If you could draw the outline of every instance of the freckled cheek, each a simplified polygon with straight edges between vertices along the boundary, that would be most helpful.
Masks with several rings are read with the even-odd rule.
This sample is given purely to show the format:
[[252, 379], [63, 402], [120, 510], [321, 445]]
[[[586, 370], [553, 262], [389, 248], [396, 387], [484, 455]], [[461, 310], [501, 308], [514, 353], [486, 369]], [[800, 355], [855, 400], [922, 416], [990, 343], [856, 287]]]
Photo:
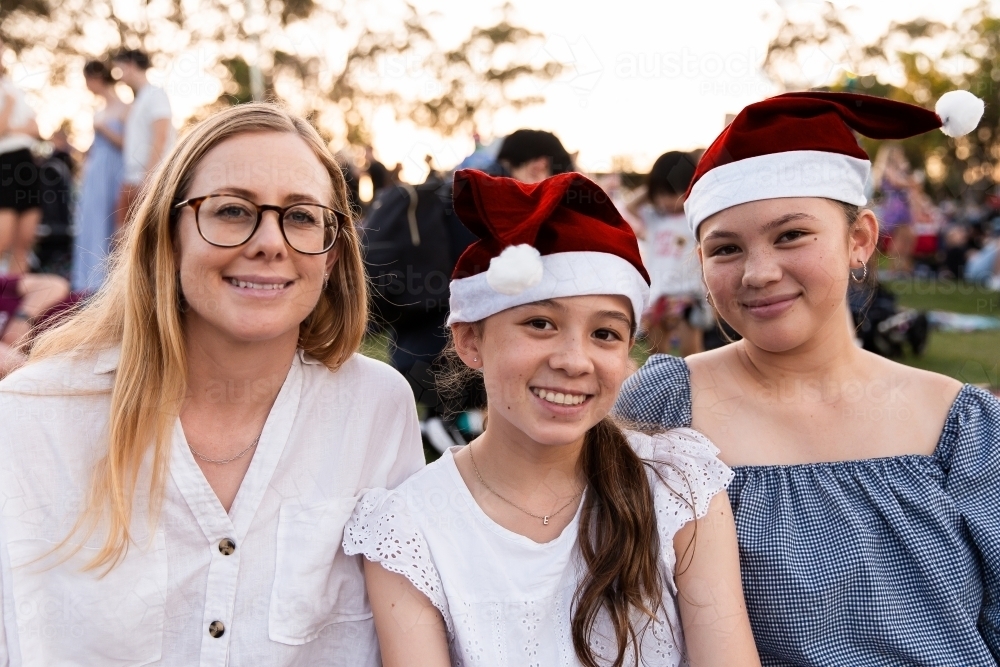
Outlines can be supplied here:
[[525, 387], [532, 377], [532, 372], [537, 366], [523, 355], [511, 354], [510, 351], [518, 349], [516, 342], [505, 338], [492, 337], [491, 343], [483, 350], [484, 364], [484, 381], [491, 404], [509, 407], [523, 404], [527, 399]]
[[731, 309], [727, 306], [733, 303], [742, 283], [743, 273], [742, 263], [733, 263], [706, 267], [705, 276], [706, 285], [717, 308], [724, 312]]
[[830, 296], [834, 296], [838, 299], [842, 298], [846, 289], [846, 279], [847, 275], [846, 260], [840, 260], [830, 249], [817, 248], [812, 252], [804, 252], [787, 263], [785, 272], [798, 283], [804, 287], [808, 296], [814, 299], [824, 299]]
[[526, 406], [530, 398], [527, 394], [526, 384], [529, 378], [526, 374], [508, 371], [500, 377], [489, 377], [489, 374], [484, 375], [485, 385], [489, 406], [501, 408], [506, 412], [519, 412]]
[[610, 410], [620, 391], [622, 385], [629, 374], [629, 370], [626, 359], [625, 363], [616, 363], [612, 366], [597, 369], [598, 391], [593, 407], [603, 410]]

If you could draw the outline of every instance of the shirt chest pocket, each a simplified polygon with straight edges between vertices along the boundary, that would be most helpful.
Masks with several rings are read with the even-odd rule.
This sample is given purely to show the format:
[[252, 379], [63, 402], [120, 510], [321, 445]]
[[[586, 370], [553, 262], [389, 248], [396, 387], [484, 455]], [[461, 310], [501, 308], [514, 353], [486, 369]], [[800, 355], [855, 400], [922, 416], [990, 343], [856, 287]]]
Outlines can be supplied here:
[[158, 530], [150, 544], [131, 545], [125, 558], [103, 576], [104, 570], [86, 571], [81, 570], [96, 553], [94, 548], [83, 548], [67, 561], [53, 566], [54, 543], [41, 539], [20, 539], [9, 543], [12, 589], [22, 663], [25, 667], [145, 665], [161, 660], [168, 569], [163, 530]]
[[268, 628], [270, 640], [292, 645], [300, 645], [319, 637], [325, 627], [335, 623], [368, 619], [372, 617], [364, 582], [362, 563], [359, 556], [349, 557], [342, 550], [343, 531], [356, 503], [357, 498], [340, 498], [316, 504], [286, 503], [280, 507], [277, 537], [276, 569], [269, 610]]

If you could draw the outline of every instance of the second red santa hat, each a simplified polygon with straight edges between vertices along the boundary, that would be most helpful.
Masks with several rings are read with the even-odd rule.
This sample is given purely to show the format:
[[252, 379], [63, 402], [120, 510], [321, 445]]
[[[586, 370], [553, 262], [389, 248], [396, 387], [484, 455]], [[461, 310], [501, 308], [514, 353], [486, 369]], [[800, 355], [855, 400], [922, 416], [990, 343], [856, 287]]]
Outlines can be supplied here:
[[860, 206], [867, 204], [866, 185], [872, 168], [868, 156], [858, 144], [853, 132], [875, 139], [902, 139], [939, 128], [949, 136], [961, 136], [974, 130], [983, 114], [984, 103], [967, 91], [953, 91], [941, 96], [934, 111], [892, 100], [859, 94], [817, 92], [787, 93], [746, 106], [705, 152], [698, 165], [685, 202], [685, 210], [689, 225], [694, 233], [704, 220], [720, 211], [747, 202], [786, 197], [822, 197]]

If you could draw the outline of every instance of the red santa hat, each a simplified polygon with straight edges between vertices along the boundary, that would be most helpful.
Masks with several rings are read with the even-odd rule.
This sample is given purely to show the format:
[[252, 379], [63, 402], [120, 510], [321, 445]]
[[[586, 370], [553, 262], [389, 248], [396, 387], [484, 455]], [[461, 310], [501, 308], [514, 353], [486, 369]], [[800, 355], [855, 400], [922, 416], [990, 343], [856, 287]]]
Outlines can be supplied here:
[[469, 168], [455, 173], [453, 198], [456, 215], [480, 240], [469, 246], [459, 259], [450, 282], [450, 313], [447, 324], [479, 321], [504, 310], [544, 299], [584, 295], [623, 295], [630, 300], [637, 321], [648, 304], [649, 278], [641, 260], [635, 235], [605, 192], [593, 182], [578, 173], [563, 173], [535, 184], [525, 184], [510, 178], [494, 177]]
[[701, 222], [720, 211], [746, 202], [785, 197], [823, 197], [861, 206], [867, 204], [866, 185], [872, 168], [868, 156], [860, 147], [852, 131], [874, 139], [902, 139], [939, 128], [948, 136], [961, 136], [974, 130], [983, 114], [984, 102], [967, 91], [953, 91], [941, 96], [934, 111], [892, 100], [859, 94], [818, 92], [786, 93], [745, 107], [702, 156], [687, 194], [685, 210], [689, 225], [695, 234]]

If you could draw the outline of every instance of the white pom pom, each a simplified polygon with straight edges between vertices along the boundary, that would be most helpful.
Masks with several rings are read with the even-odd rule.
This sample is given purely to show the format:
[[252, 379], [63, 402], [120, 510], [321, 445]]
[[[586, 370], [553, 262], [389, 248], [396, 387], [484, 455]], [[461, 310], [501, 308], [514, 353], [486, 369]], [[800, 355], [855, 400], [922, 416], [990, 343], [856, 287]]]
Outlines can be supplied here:
[[958, 137], [969, 133], [976, 128], [984, 112], [984, 102], [968, 91], [956, 90], [944, 94], [938, 101], [935, 108], [936, 113], [942, 121], [942, 132], [951, 137]]
[[542, 281], [544, 269], [539, 250], [527, 244], [506, 247], [499, 256], [492, 259], [486, 276], [488, 285], [496, 292], [507, 295], [517, 295]]

